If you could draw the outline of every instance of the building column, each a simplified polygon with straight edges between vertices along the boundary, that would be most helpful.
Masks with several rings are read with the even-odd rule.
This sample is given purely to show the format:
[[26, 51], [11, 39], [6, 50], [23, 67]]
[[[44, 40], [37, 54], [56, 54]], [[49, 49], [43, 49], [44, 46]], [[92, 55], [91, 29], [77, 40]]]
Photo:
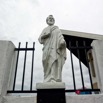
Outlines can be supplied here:
[[94, 65], [96, 76], [98, 87], [100, 90], [102, 94], [103, 92], [103, 41], [101, 40], [94, 40], [91, 45], [93, 47], [92, 52]]
[[15, 47], [12, 42], [8, 41], [5, 41], [1, 40], [0, 43], [0, 95], [1, 97], [6, 95], [7, 93], [8, 88], [10, 79], [11, 71], [12, 73], [12, 68], [11, 68], [13, 64], [12, 63], [15, 51], [14, 53], [14, 51]]

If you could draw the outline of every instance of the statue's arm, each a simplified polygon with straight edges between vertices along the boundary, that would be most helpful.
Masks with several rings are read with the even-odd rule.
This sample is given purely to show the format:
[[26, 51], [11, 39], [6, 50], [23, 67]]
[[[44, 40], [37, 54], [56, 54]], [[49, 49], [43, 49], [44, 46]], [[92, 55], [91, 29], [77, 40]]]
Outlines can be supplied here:
[[39, 38], [40, 39], [38, 39], [41, 44], [44, 44], [46, 38], [47, 39], [49, 37], [50, 33], [42, 33]]
[[65, 40], [61, 40], [61, 42], [59, 48], [61, 49], [65, 47], [66, 47], [66, 43]]
[[41, 36], [41, 39], [45, 39], [49, 37], [50, 33], [45, 33], [47, 32], [43, 33]]
[[49, 27], [46, 27], [42, 32], [39, 38], [39, 42], [42, 44], [44, 44], [45, 40], [50, 36], [50, 31]]
[[60, 34], [59, 37], [59, 48], [61, 49], [66, 47], [66, 43], [62, 34]]

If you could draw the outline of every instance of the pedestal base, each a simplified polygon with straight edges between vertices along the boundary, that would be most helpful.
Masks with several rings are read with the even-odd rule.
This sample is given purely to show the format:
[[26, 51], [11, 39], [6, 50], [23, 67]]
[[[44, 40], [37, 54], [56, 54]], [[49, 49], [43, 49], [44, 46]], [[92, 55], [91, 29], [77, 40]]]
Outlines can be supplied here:
[[36, 87], [37, 89], [37, 103], [66, 103], [65, 96], [65, 84], [63, 83], [51, 83], [47, 82], [49, 83], [37, 83]]

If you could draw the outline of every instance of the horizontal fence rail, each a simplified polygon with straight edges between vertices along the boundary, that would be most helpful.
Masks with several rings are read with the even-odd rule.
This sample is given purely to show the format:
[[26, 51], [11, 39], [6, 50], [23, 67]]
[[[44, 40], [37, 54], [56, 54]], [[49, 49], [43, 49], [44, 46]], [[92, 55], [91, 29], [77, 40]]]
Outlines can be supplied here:
[[[73, 88], [75, 89], [69, 89], [65, 90], [66, 93], [71, 92], [76, 92], [77, 90], [83, 92], [91, 92], [89, 93], [96, 92], [100, 92], [100, 89], [96, 88], [95, 90], [93, 87], [93, 83], [91, 74], [89, 65], [87, 55], [88, 50], [91, 49], [92, 49], [92, 47], [87, 45], [86, 46], [86, 41], [83, 41], [82, 45], [81, 46], [77, 40], [75, 43], [72, 43], [72, 41], [69, 41], [68, 44], [69, 44], [68, 48], [70, 52], [71, 66], [72, 73], [73, 83]], [[32, 87], [33, 89], [32, 85], [33, 87], [33, 75], [34, 61], [34, 57], [35, 43], [33, 43], [33, 47], [32, 48], [28, 48], [28, 43], [26, 42], [25, 48], [21, 48], [20, 45], [21, 47], [21, 43], [19, 43], [18, 48], [15, 48], [15, 52], [17, 52], [16, 64], [15, 69], [15, 73], [14, 77], [13, 88], [12, 90], [8, 90], [7, 93], [37, 93], [37, 90], [33, 90]], [[30, 85], [30, 89], [28, 90], [24, 90], [24, 83], [25, 77], [26, 61], [28, 51], [32, 51], [31, 69], [30, 84], [27, 85]], [[23, 68], [22, 81], [21, 88], [20, 90], [16, 90], [15, 88], [16, 84], [17, 72], [18, 68], [19, 54], [22, 51], [24, 51], [24, 60], [20, 62], [24, 63], [23, 64]], [[75, 71], [74, 65], [75, 63], [73, 61], [73, 55], [74, 55], [76, 54], [77, 59], [78, 57], [79, 65], [81, 79], [82, 87], [83, 88], [79, 89], [76, 86], [76, 79], [74, 71]], [[88, 69], [88, 71], [90, 82], [91, 88], [85, 88], [85, 86], [83, 74], [83, 69], [81, 64], [82, 62], [83, 57], [85, 62], [85, 63]]]

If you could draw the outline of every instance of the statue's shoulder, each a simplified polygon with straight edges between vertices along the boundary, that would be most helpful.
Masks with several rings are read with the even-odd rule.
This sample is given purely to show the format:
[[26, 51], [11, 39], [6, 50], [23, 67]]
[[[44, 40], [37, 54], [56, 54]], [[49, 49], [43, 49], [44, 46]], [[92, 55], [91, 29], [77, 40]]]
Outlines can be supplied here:
[[43, 29], [43, 31], [45, 31], [51, 28], [48, 26]]
[[55, 30], [59, 30], [59, 27], [54, 25], [51, 27], [51, 31]]
[[60, 28], [58, 26], [54, 25], [53, 24], [52, 28]]

